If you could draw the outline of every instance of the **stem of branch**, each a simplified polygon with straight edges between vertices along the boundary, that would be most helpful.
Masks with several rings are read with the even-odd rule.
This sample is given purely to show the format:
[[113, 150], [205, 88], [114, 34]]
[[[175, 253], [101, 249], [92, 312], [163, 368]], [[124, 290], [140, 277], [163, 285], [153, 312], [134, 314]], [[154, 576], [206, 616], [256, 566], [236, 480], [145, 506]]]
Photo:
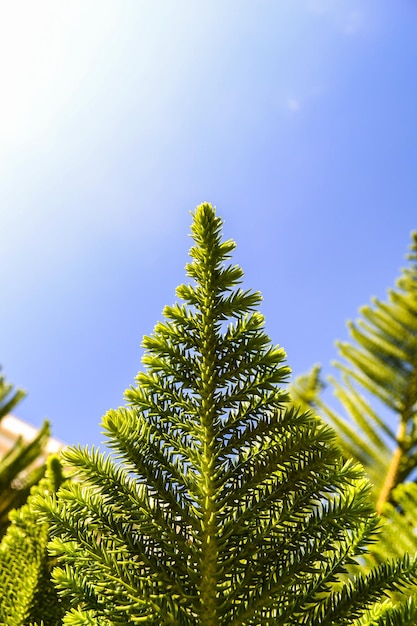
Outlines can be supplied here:
[[377, 500], [376, 508], [378, 513], [381, 514], [384, 505], [390, 498], [391, 493], [397, 484], [397, 478], [399, 469], [403, 454], [403, 446], [406, 434], [406, 422], [402, 420], [399, 426], [396, 439], [397, 443], [397, 446], [394, 452], [386, 475], [385, 480]]

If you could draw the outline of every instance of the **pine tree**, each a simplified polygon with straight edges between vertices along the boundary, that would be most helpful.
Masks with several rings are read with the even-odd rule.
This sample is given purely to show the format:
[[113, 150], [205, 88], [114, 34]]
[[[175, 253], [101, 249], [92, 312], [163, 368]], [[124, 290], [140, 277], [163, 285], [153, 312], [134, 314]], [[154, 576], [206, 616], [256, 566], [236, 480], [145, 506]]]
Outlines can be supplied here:
[[[144, 370], [138, 374], [135, 386], [126, 391], [127, 406], [108, 412], [102, 420], [111, 453], [78, 447], [65, 450], [64, 461], [73, 469], [75, 480], [61, 488], [56, 497], [38, 498], [38, 507], [52, 527], [51, 551], [61, 562], [54, 572], [54, 581], [73, 606], [64, 619], [65, 625], [147, 624], [151, 626], [314, 626], [373, 625], [385, 594], [416, 580], [417, 562], [408, 558], [382, 563], [366, 575], [360, 568], [361, 559], [379, 526], [361, 466], [343, 460], [331, 429], [309, 411], [296, 411], [282, 387], [289, 374], [283, 349], [273, 346], [265, 332], [263, 316], [258, 312], [260, 293], [241, 290], [242, 269], [228, 263], [235, 244], [221, 239], [222, 222], [211, 205], [203, 204], [195, 210], [192, 228], [193, 244], [186, 270], [193, 283], [177, 287], [178, 302], [164, 309], [165, 320], [157, 324], [152, 335], [144, 338]], [[394, 615], [395, 605], [383, 606], [385, 615]]]
[[[316, 366], [310, 374], [299, 378], [292, 387], [291, 394], [295, 403], [315, 408], [337, 428], [346, 455], [352, 456], [363, 463], [374, 485], [372, 489], [377, 508], [386, 520], [382, 531], [366, 559], [369, 564], [381, 562], [388, 556], [399, 557], [406, 553], [417, 554], [417, 487], [415, 483], [417, 462], [417, 233], [413, 233], [409, 264], [402, 272], [395, 289], [389, 291], [388, 300], [384, 302], [374, 299], [371, 306], [364, 307], [361, 311], [362, 317], [354, 324], [350, 324], [351, 342], [338, 343], [343, 362], [336, 364], [342, 372], [342, 379], [329, 378], [330, 386], [341, 403], [344, 412], [338, 413], [322, 398], [323, 383], [320, 378], [320, 368]], [[411, 626], [417, 623], [417, 595], [398, 596], [400, 602], [392, 613], [388, 602], [384, 605], [388, 613], [382, 611], [380, 619], [374, 623], [390, 626], [395, 623]]]
[[37, 495], [54, 494], [62, 482], [61, 466], [57, 458], [51, 457], [48, 461], [46, 476], [38, 484], [33, 487], [25, 505], [18, 510], [10, 512], [11, 523], [0, 544], [0, 623], [9, 626], [60, 626], [65, 612], [64, 605], [59, 598], [50, 576], [51, 567], [53, 563], [48, 555], [47, 548], [49, 536], [49, 528], [47, 523], [39, 523], [38, 514], [33, 508], [33, 502]]
[[372, 304], [362, 308], [360, 317], [356, 323], [349, 322], [351, 341], [337, 343], [342, 360], [335, 363], [342, 375], [340, 379], [329, 377], [329, 384], [342, 407], [340, 414], [319, 396], [323, 388], [319, 368], [315, 367], [310, 374], [301, 378], [293, 385], [291, 394], [295, 402], [318, 409], [339, 432], [341, 441], [347, 455], [360, 461], [365, 467], [374, 485], [374, 495], [378, 512], [382, 512], [386, 503], [395, 501], [394, 491], [397, 486], [415, 479], [417, 466], [417, 233], [413, 233], [411, 250], [408, 258], [410, 263], [402, 272], [395, 289], [389, 291], [388, 300], [384, 302], [374, 298]]
[[[26, 444], [20, 436], [12, 447], [0, 460], [0, 540], [9, 525], [9, 513], [12, 509], [21, 507], [29, 495], [31, 487], [39, 482], [45, 472], [45, 463], [41, 460], [44, 453], [46, 444], [50, 435], [50, 425], [46, 420], [33, 440]], [[11, 384], [7, 383], [4, 377], [0, 375], [0, 421], [15, 408], [25, 396], [25, 392], [20, 389], [15, 390]]]

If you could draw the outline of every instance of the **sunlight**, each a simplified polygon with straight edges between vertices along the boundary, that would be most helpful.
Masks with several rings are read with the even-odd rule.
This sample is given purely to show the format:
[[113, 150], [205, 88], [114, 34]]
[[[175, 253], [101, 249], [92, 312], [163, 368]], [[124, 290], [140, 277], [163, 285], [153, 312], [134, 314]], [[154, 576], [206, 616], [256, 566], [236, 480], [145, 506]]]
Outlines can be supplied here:
[[62, 22], [69, 23], [75, 14], [70, 4], [57, 4], [51, 1], [40, 5], [36, 3], [10, 3], [3, 5], [0, 26], [0, 50], [3, 96], [0, 101], [0, 134], [3, 146], [5, 142], [9, 145], [18, 145], [29, 136], [41, 132], [49, 117], [51, 104], [54, 99], [52, 87], [65, 41], [60, 38], [62, 34]]
[[68, 3], [45, 0], [35, 3], [23, 0], [19, 2], [3, 3], [0, 13], [0, 71], [2, 94], [0, 101], [0, 151], [4, 153], [38, 137], [54, 124], [61, 113], [74, 104], [71, 100], [74, 93], [85, 78], [95, 50], [103, 41], [118, 11], [113, 9], [114, 15], [109, 16], [109, 4], [104, 1], [99, 4], [95, 2], [83, 3], [76, 0]]

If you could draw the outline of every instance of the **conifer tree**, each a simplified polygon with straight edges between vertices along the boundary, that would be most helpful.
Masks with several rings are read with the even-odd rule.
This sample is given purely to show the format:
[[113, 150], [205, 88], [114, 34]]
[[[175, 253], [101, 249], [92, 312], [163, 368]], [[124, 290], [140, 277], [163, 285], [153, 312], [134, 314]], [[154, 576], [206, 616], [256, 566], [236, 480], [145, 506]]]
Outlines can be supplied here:
[[[374, 298], [371, 305], [361, 308], [361, 316], [356, 323], [350, 323], [351, 341], [337, 344], [343, 361], [335, 363], [342, 373], [341, 379], [329, 377], [330, 386], [341, 404], [342, 411], [338, 412], [320, 395], [324, 387], [318, 365], [307, 375], [299, 378], [291, 388], [291, 395], [295, 404], [316, 409], [336, 427], [346, 455], [356, 458], [363, 464], [373, 484], [372, 490], [377, 509], [385, 519], [385, 523], [367, 558], [368, 563], [381, 562], [389, 555], [393, 557], [417, 553], [417, 487], [416, 483], [417, 453], [417, 233], [413, 233], [408, 266], [403, 270], [395, 289], [389, 290], [387, 302]], [[375, 623], [389, 626], [395, 623], [411, 626], [417, 623], [417, 595], [403, 596], [393, 612], [390, 603], [381, 604], [379, 621], [375, 617]]]
[[[29, 495], [31, 487], [39, 482], [45, 472], [45, 462], [36, 463], [42, 456], [50, 434], [50, 425], [46, 420], [32, 441], [26, 444], [20, 436], [11, 449], [0, 458], [0, 538], [4, 535], [9, 523], [9, 513], [12, 509], [21, 507]], [[6, 382], [4, 376], [0, 376], [0, 421], [15, 408], [25, 396], [25, 392], [20, 389], [15, 390], [12, 385]]]
[[57, 458], [49, 457], [46, 475], [38, 485], [33, 486], [27, 501], [21, 508], [10, 513], [11, 523], [0, 544], [0, 623], [9, 626], [60, 626], [65, 612], [63, 603], [59, 598], [50, 576], [50, 571], [53, 564], [47, 552], [49, 529], [47, 523], [39, 523], [38, 515], [32, 506], [35, 498], [38, 494], [55, 493], [62, 482], [61, 466]]
[[[291, 395], [296, 403], [315, 408], [336, 428], [347, 455], [360, 461], [365, 467], [372, 481], [377, 510], [382, 512], [387, 502], [395, 502], [394, 494], [396, 486], [415, 480], [417, 465], [417, 233], [413, 233], [411, 250], [408, 256], [409, 264], [402, 272], [395, 289], [389, 290], [387, 302], [374, 298], [371, 305], [362, 307], [358, 321], [349, 323], [351, 341], [337, 343], [342, 360], [334, 363], [341, 373], [341, 380], [330, 376], [329, 383], [341, 405], [342, 412], [338, 412], [319, 395], [323, 388], [319, 368], [314, 368], [310, 374], [301, 378], [292, 386]], [[417, 527], [417, 508], [414, 521]], [[400, 492], [404, 498], [404, 487]]]
[[417, 562], [408, 558], [382, 563], [365, 575], [359, 562], [380, 523], [368, 495], [369, 486], [359, 465], [343, 460], [331, 429], [310, 412], [296, 411], [282, 387], [289, 374], [282, 349], [273, 346], [265, 332], [263, 316], [257, 311], [261, 295], [241, 289], [242, 269], [228, 262], [235, 243], [221, 238], [222, 223], [210, 204], [197, 206], [192, 225], [193, 246], [186, 272], [193, 282], [177, 287], [178, 302], [164, 309], [165, 320], [157, 324], [152, 335], [144, 338], [144, 370], [138, 373], [135, 386], [126, 391], [127, 406], [108, 412], [102, 420], [111, 453], [78, 447], [65, 450], [64, 460], [73, 470], [77, 479], [59, 489], [57, 497], [38, 498], [38, 506], [52, 526], [51, 551], [61, 562], [54, 572], [54, 581], [73, 606], [64, 619], [66, 626], [146, 624], [150, 626], [336, 626], [381, 624], [382, 614], [394, 616], [395, 604], [380, 606], [385, 594], [416, 580]]

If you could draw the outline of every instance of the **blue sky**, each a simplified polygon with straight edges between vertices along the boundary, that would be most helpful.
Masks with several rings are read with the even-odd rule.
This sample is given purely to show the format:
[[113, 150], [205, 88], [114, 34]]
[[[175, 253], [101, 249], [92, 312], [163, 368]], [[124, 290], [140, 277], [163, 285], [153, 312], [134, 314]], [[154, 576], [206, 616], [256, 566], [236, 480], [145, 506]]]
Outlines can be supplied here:
[[225, 221], [225, 235], [238, 243], [235, 259], [245, 270], [245, 287], [263, 291], [267, 330], [273, 342], [284, 346], [295, 375], [320, 362], [329, 374], [336, 339], [346, 337], [346, 323], [373, 294], [383, 298], [403, 267], [412, 229], [417, 229], [417, 2], [410, 0], [310, 0], [254, 1], [186, 0], [149, 2], [138, 0], [17, 1], [0, 7], [0, 146], [1, 288], [0, 361], [7, 379], [29, 391], [17, 414], [37, 426], [47, 417], [52, 422], [54, 435], [68, 443], [97, 444], [103, 440], [99, 423], [105, 411], [123, 404], [123, 393], [141, 367], [141, 340], [161, 317], [162, 307], [175, 301], [174, 288], [183, 281], [189, 246], [190, 211], [203, 200], [213, 203]]

